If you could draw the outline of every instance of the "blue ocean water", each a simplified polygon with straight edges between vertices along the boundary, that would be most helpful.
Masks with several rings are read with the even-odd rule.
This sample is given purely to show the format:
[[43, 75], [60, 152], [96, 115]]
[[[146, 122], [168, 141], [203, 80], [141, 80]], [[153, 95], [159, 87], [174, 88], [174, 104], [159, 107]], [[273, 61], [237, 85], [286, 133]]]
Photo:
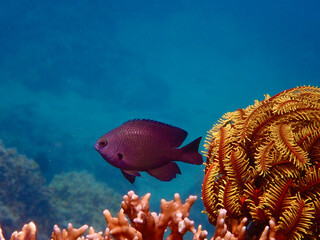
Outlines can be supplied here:
[[190, 193], [199, 196], [191, 218], [209, 228], [200, 198], [204, 167], [179, 163], [183, 174], [169, 183], [159, 181], [145, 174], [132, 185], [124, 179], [119, 170], [106, 163], [93, 148], [95, 140], [108, 131], [133, 118], [149, 118], [181, 127], [189, 132], [186, 144], [199, 136], [205, 137], [207, 131], [224, 113], [253, 104], [255, 99], [262, 100], [265, 94], [273, 95], [286, 89], [302, 85], [320, 86], [320, 5], [319, 1], [209, 1], [90, 1], [86, 0], [70, 1], [21, 1], [0, 1], [0, 138], [7, 147], [14, 147], [21, 153], [36, 161], [48, 183], [59, 173], [85, 170], [94, 175], [97, 180], [106, 183], [121, 195], [132, 189], [140, 195], [151, 192], [151, 202], [153, 209], [158, 211], [160, 198], [171, 199], [176, 191], [185, 199]]

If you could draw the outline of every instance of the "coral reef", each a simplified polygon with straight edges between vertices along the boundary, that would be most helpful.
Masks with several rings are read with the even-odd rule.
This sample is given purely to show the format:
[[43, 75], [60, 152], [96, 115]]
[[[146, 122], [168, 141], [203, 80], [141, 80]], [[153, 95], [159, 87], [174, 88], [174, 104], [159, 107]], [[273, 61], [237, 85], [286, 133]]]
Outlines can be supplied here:
[[116, 192], [104, 183], [96, 181], [93, 175], [85, 171], [79, 172], [69, 172], [55, 175], [49, 186], [52, 193], [50, 203], [55, 209], [59, 209], [64, 218], [63, 222], [58, 223], [65, 226], [67, 222], [71, 222], [75, 225], [82, 225], [89, 222], [98, 229], [105, 229], [105, 222], [103, 218], [101, 218], [101, 214], [107, 205], [112, 214], [116, 213], [118, 209], [118, 205], [122, 198], [120, 194]]
[[284, 91], [272, 97], [267, 95], [263, 101], [256, 101], [253, 106], [225, 114], [219, 122], [209, 132], [206, 145], [207, 151], [207, 158], [202, 192], [204, 205], [210, 221], [215, 225], [219, 224], [218, 209], [227, 209], [226, 223], [229, 229], [246, 217], [251, 224], [247, 231], [248, 237], [260, 236], [269, 221], [273, 219], [274, 230], [276, 239], [320, 239], [320, 233], [320, 96], [320, 89], [315, 87], [303, 86]]
[[89, 221], [99, 229], [105, 229], [105, 221], [100, 216], [104, 208], [102, 205], [107, 203], [111, 212], [115, 214], [118, 208], [118, 204], [121, 200], [121, 196], [107, 185], [99, 182], [94, 179], [93, 175], [86, 172], [73, 172], [56, 175], [48, 187], [40, 171], [38, 164], [33, 160], [23, 155], [17, 153], [15, 149], [5, 148], [0, 140], [0, 223], [3, 228], [3, 235], [8, 239], [10, 233], [14, 231], [18, 226], [23, 226], [24, 222], [33, 221], [37, 224], [38, 232], [38, 236], [42, 239], [48, 238], [53, 223], [58, 223], [65, 226], [66, 221], [71, 221], [75, 224], [81, 225], [85, 222]]
[[[210, 240], [241, 240], [248, 239], [273, 240], [320, 239], [320, 89], [315, 87], [297, 87], [280, 93], [272, 97], [267, 95], [262, 102], [256, 101], [254, 105], [224, 115], [220, 122], [210, 130], [206, 145], [208, 151], [202, 192], [203, 200], [210, 222], [216, 226], [215, 234]], [[14, 227], [30, 220], [35, 220], [36, 224], [32, 222], [25, 225], [20, 232], [15, 231], [11, 236], [11, 240], [35, 240], [40, 237], [53, 219], [65, 225], [66, 221], [72, 221], [76, 226], [88, 221], [106, 231], [97, 231], [87, 225], [75, 229], [70, 222], [67, 229], [61, 229], [57, 224], [53, 228], [51, 240], [70, 240], [81, 239], [95, 240], [124, 239], [144, 240], [155, 239], [179, 240], [191, 233], [194, 240], [205, 240], [208, 234], [200, 225], [197, 229], [189, 218], [189, 211], [196, 200], [196, 196], [190, 196], [183, 204], [178, 193], [172, 201], [161, 200], [161, 213], [150, 212], [149, 205], [150, 193], [140, 198], [131, 190], [124, 196], [117, 217], [113, 217], [119, 197], [104, 184], [97, 184], [92, 175], [85, 172], [74, 172], [57, 175], [48, 187], [40, 173], [38, 165], [33, 161], [11, 149], [5, 149], [0, 142], [0, 224], [0, 240], [7, 238], [2, 232], [12, 232]], [[107, 225], [98, 219], [97, 214], [102, 211], [101, 202], [106, 203], [110, 209], [103, 212]], [[65, 217], [63, 223], [58, 217]], [[37, 232], [36, 223], [39, 228], [40, 236]]]
[[18, 225], [22, 226], [25, 221], [33, 221], [37, 222], [40, 233], [51, 226], [48, 216], [55, 216], [56, 211], [50, 205], [50, 193], [47, 188], [43, 177], [36, 162], [35, 161], [17, 153], [16, 149], [6, 149], [0, 140], [0, 223], [3, 223], [5, 233], [12, 232]]
[[[167, 239], [182, 239], [183, 235], [188, 231], [193, 232], [195, 231], [193, 222], [188, 219], [190, 209], [197, 197], [193, 196], [190, 196], [183, 205], [182, 203], [179, 194], [175, 194], [175, 200], [168, 202], [164, 200], [161, 201], [161, 214], [151, 213], [149, 210], [149, 202], [150, 194], [147, 194], [140, 199], [132, 190], [122, 198], [125, 200], [121, 203], [121, 210], [119, 211], [118, 218], [113, 218], [108, 210], [103, 211], [110, 230], [110, 234], [116, 238], [127, 237], [130, 239], [143, 239], [148, 240], [155, 239], [163, 239], [164, 233], [167, 229], [168, 226], [171, 232]], [[125, 214], [130, 218], [131, 227], [125, 217]], [[127, 229], [124, 233], [122, 229]]]
[[[109, 210], [105, 210], [103, 213], [108, 226], [103, 233], [95, 231], [93, 227], [89, 227], [88, 225], [84, 225], [79, 228], [74, 228], [70, 222], [68, 228], [61, 230], [58, 225], [54, 225], [51, 240], [74, 240], [78, 239], [87, 240], [113, 240], [162, 240], [164, 236], [165, 231], [169, 228], [171, 232], [166, 238], [168, 240], [182, 240], [187, 232], [193, 233], [193, 240], [206, 240], [208, 233], [199, 225], [196, 231], [194, 227], [194, 222], [188, 219], [190, 208], [196, 200], [196, 196], [189, 196], [183, 205], [182, 203], [179, 194], [175, 194], [173, 201], [169, 201], [161, 200], [161, 213], [150, 212], [149, 205], [150, 193], [140, 198], [132, 191], [129, 191], [123, 198], [124, 200], [121, 204], [121, 209], [118, 214], [118, 217], [112, 217]], [[243, 219], [239, 224], [234, 226], [232, 232], [228, 231], [225, 220], [226, 216], [226, 210], [222, 209], [219, 213], [217, 222], [216, 233], [210, 240], [244, 240], [246, 235], [246, 219]], [[37, 240], [36, 228], [35, 223], [31, 222], [25, 225], [20, 232], [13, 232], [10, 240]], [[274, 240], [275, 230], [274, 232], [275, 224], [272, 219], [269, 226], [265, 227], [260, 240]], [[6, 240], [3, 236], [0, 227], [0, 240]]]

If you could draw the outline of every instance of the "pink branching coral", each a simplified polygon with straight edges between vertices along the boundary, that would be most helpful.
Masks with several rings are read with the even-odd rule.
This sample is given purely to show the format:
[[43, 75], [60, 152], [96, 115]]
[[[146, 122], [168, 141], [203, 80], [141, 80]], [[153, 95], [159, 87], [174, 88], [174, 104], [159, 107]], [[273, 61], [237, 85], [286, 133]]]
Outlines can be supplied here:
[[[208, 234], [200, 225], [195, 229], [194, 222], [188, 219], [190, 209], [196, 199], [196, 196], [191, 196], [182, 204], [179, 194], [175, 194], [174, 200], [170, 201], [161, 200], [161, 213], [149, 212], [149, 201], [150, 195], [149, 193], [140, 198], [131, 190], [123, 198], [124, 200], [121, 205], [121, 209], [116, 217], [112, 217], [108, 209], [103, 212], [108, 225], [104, 232], [95, 232], [94, 228], [84, 224], [81, 228], [74, 228], [70, 222], [67, 229], [60, 229], [59, 225], [54, 225], [51, 240], [144, 240], [162, 240], [164, 236], [165, 231], [169, 228], [171, 232], [165, 240], [182, 240], [187, 232], [193, 233], [193, 240], [206, 240]], [[214, 236], [211, 240], [244, 240], [246, 232], [246, 219], [244, 219], [230, 231], [227, 229], [226, 220], [226, 210], [223, 209], [219, 212], [217, 221], [216, 232]], [[36, 226], [32, 221], [28, 224], [25, 224], [21, 232], [15, 231], [11, 236], [11, 240], [37, 240]], [[268, 227], [267, 225], [261, 236], [260, 240], [274, 240], [274, 233], [275, 223], [271, 220]], [[6, 240], [3, 236], [0, 227], [0, 240]]]
[[[124, 200], [121, 205], [122, 209], [119, 211], [118, 218], [112, 218], [108, 210], [103, 211], [110, 230], [110, 234], [117, 238], [119, 236], [125, 235], [131, 239], [157, 240], [163, 239], [164, 233], [169, 226], [171, 232], [167, 239], [169, 240], [178, 239], [183, 239], [183, 237], [188, 231], [195, 233], [194, 222], [188, 219], [190, 209], [196, 199], [196, 196], [190, 196], [183, 205], [182, 203], [179, 194], [175, 194], [174, 201], [170, 201], [168, 202], [164, 200], [161, 201], [161, 213], [157, 214], [149, 211], [149, 203], [150, 193], [147, 194], [140, 199], [132, 190], [128, 194], [123, 197]], [[125, 214], [130, 218], [131, 226], [125, 216]], [[122, 229], [127, 229], [124, 234]]]

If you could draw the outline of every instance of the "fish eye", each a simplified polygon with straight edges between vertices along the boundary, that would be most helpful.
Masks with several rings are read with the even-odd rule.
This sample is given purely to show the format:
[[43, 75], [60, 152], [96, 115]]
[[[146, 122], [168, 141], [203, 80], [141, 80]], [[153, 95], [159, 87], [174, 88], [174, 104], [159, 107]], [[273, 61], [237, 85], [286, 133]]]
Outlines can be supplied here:
[[99, 143], [100, 148], [101, 147], [104, 147], [108, 145], [106, 144], [108, 144], [106, 140], [101, 140]]
[[124, 156], [120, 153], [118, 153], [118, 157], [121, 161], [123, 157]]

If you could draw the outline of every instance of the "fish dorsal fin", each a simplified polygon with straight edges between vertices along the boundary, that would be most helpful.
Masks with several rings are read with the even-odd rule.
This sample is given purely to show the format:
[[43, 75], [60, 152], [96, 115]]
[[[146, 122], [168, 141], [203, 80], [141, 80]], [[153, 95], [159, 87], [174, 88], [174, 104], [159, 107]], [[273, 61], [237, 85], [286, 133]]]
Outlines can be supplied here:
[[179, 147], [183, 142], [186, 138], [188, 134], [185, 130], [179, 128], [171, 125], [156, 121], [147, 119], [134, 119], [126, 122], [121, 126], [125, 126], [134, 127], [147, 129], [153, 133], [158, 135], [165, 139], [172, 147]]

